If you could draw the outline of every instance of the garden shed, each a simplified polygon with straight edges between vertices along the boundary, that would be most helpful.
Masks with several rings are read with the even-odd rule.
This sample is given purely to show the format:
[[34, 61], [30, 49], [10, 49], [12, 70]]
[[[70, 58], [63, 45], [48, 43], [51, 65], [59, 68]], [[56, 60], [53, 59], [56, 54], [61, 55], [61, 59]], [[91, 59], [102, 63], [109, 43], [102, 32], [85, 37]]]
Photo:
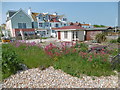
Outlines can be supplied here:
[[107, 29], [108, 28], [88, 28], [84, 31], [86, 31], [85, 36], [85, 40], [94, 40], [96, 35], [99, 33], [105, 32]]

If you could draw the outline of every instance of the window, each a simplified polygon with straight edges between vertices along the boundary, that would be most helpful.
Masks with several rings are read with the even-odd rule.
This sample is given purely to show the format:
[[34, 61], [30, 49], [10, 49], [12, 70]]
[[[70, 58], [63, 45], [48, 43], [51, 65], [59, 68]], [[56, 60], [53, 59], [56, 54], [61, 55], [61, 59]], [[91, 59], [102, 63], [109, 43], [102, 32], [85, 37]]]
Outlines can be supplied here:
[[18, 23], [18, 28], [26, 28], [26, 23]]
[[26, 23], [23, 23], [23, 28], [26, 28]]
[[68, 38], [68, 31], [64, 31], [64, 38]]
[[71, 33], [73, 33], [72, 37], [74, 40], [74, 31]]
[[34, 28], [34, 22], [32, 22], [32, 28]]
[[78, 38], [78, 31], [76, 31], [76, 38]]
[[39, 23], [39, 27], [43, 27], [43, 24], [41, 23]]
[[66, 26], [66, 24], [63, 25]]
[[18, 28], [22, 28], [22, 23], [18, 23]]
[[58, 23], [57, 25], [56, 23], [55, 27], [59, 27]]
[[50, 26], [51, 28], [51, 24], [50, 22]]
[[52, 33], [55, 33], [55, 30], [52, 30]]
[[63, 21], [67, 21], [67, 19], [65, 18], [63, 18]]

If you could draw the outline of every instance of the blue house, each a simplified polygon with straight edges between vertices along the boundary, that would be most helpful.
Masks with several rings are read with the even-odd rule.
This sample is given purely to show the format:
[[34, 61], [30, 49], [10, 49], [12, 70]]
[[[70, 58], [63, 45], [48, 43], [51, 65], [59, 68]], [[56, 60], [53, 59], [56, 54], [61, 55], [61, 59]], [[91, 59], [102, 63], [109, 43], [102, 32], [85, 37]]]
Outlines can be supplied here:
[[20, 33], [22, 30], [23, 35], [27, 36], [31, 36], [35, 35], [35, 31], [32, 25], [32, 20], [30, 16], [24, 11], [21, 9], [17, 11], [10, 10], [6, 13], [7, 17], [6, 24], [6, 29], [10, 31], [11, 38], [12, 37], [17, 37], [21, 36], [21, 33]]
[[56, 13], [51, 14], [47, 13], [38, 13], [32, 12], [30, 8], [28, 10], [28, 14], [32, 19], [32, 25], [36, 30], [36, 31], [42, 35], [44, 37], [56, 37], [57, 34], [56, 33], [54, 29], [55, 28], [63, 27], [64, 26], [68, 26], [69, 24], [66, 17], [63, 16], [65, 15], [59, 15]]

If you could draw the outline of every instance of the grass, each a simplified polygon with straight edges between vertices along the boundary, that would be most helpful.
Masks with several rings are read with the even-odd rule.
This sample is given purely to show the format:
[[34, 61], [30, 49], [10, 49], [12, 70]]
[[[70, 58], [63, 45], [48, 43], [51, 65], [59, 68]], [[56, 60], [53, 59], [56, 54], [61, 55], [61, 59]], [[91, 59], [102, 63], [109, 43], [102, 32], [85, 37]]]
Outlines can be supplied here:
[[89, 76], [99, 76], [97, 77], [102, 76], [106, 76], [113, 75], [115, 74], [110, 67], [110, 63], [106, 62], [102, 62], [96, 61], [95, 60], [90, 62], [91, 61], [84, 60], [76, 54], [71, 54], [73, 55], [69, 55], [59, 58], [59, 59], [56, 63], [55, 61], [54, 68], [57, 69], [61, 69], [65, 72], [73, 76], [81, 77], [80, 76], [80, 74], [85, 74]]
[[1, 68], [2, 64], [1, 62], [3, 61], [1, 61], [2, 59], [2, 44], [0, 44], [0, 82], [2, 79], [2, 66]]
[[[23, 44], [13, 43], [11, 44], [7, 44], [7, 48], [10, 48], [15, 51], [18, 57], [23, 60], [23, 63], [29, 68], [33, 68], [40, 67], [42, 66], [46, 68], [50, 66], [52, 66], [56, 69], [60, 69], [69, 74], [73, 76], [80, 77], [81, 74], [85, 74], [89, 76], [106, 76], [113, 75], [115, 74], [111, 68], [111, 65], [109, 61], [108, 60], [108, 54], [97, 54], [96, 58], [95, 55], [92, 53], [87, 53], [87, 48], [88, 46], [82, 43], [83, 44], [77, 44], [74, 48], [74, 49], [70, 48], [66, 48], [68, 49], [62, 51], [61, 49], [51, 44], [47, 46], [46, 51], [42, 48], [39, 46], [34, 45], [34, 43], [30, 44], [31, 45], [25, 46], [28, 44]], [[73, 49], [74, 50], [76, 49], [77, 50], [73, 53], [71, 53]], [[92, 61], [89, 60], [90, 56], [92, 60]], [[62, 53], [59, 57], [60, 52], [62, 52]], [[55, 55], [53, 56], [49, 56], [53, 54]], [[68, 51], [68, 52], [66, 55], [65, 53]], [[114, 55], [116, 52], [115, 50]], [[48, 48], [48, 52], [47, 50]]]
[[52, 60], [50, 60], [49, 56], [45, 54], [46, 53], [42, 50], [44, 49], [39, 48], [36, 46], [28, 47], [26, 50], [26, 46], [22, 46], [18, 47], [19, 48], [13, 47], [11, 46], [17, 54], [23, 61], [24, 64], [27, 65], [28, 68], [35, 68], [40, 66], [49, 67], [51, 64], [52, 66], [53, 61], [52, 63]]

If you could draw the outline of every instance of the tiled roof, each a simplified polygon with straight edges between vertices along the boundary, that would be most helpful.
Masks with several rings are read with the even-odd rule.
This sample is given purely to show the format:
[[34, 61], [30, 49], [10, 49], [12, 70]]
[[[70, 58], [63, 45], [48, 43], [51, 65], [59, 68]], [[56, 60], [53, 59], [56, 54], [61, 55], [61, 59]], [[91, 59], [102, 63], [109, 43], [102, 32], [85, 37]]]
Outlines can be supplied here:
[[33, 15], [36, 16], [40, 13], [36, 13], [32, 12]]
[[31, 14], [32, 17], [34, 21], [37, 21], [36, 16], [33, 14]]
[[51, 22], [61, 22], [57, 20], [56, 19], [56, 18], [54, 18], [49, 21]]
[[59, 28], [54, 29], [57, 30], [64, 30], [67, 29], [65, 30], [74, 29], [77, 30], [75, 29], [85, 30], [85, 28], [79, 26], [73, 25], [69, 26], [66, 26]]
[[91, 26], [88, 24], [80, 24], [83, 26]]

